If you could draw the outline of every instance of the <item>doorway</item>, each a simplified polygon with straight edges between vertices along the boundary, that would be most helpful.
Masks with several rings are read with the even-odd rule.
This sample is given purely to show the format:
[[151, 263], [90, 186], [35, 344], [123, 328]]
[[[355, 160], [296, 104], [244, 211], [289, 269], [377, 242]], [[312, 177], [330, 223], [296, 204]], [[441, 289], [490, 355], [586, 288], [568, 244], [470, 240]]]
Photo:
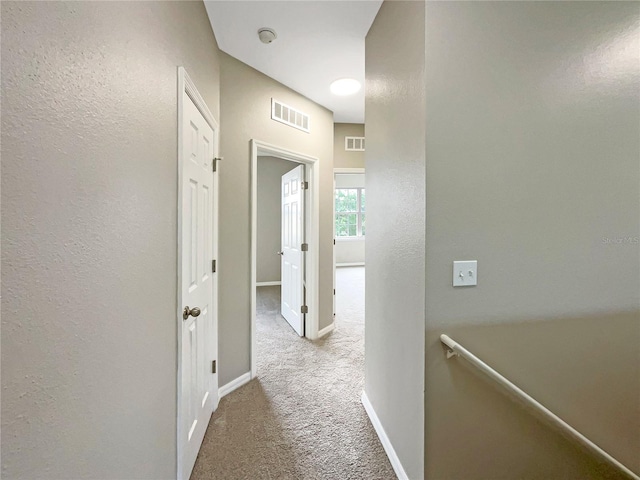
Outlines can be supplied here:
[[277, 309], [277, 317], [284, 318], [290, 327], [300, 336], [304, 336], [304, 315], [301, 308], [304, 304], [304, 252], [301, 248], [305, 241], [304, 229], [305, 223], [304, 207], [305, 193], [305, 169], [304, 165], [276, 157], [259, 155], [257, 171], [258, 180], [257, 199], [258, 218], [257, 223], [257, 246], [256, 267], [257, 307], [259, 311], [264, 310], [265, 302], [261, 302], [261, 296], [269, 299], [269, 311]]
[[[308, 188], [304, 188], [304, 207], [302, 212], [305, 219], [303, 233], [305, 245], [300, 244], [299, 250], [305, 250], [300, 257], [304, 275], [300, 277], [301, 305], [295, 308], [301, 315], [301, 329], [293, 329], [310, 339], [318, 338], [318, 303], [319, 209], [319, 179], [317, 173], [317, 159], [313, 157], [259, 141], [254, 139], [251, 143], [251, 302], [251, 379], [257, 375], [257, 350], [256, 346], [258, 297], [256, 288], [269, 287], [274, 291], [281, 289], [283, 280], [282, 273], [285, 252], [282, 246], [282, 240], [278, 241], [282, 228], [279, 222], [272, 221], [270, 226], [265, 226], [262, 218], [259, 226], [258, 213], [262, 207], [258, 187], [259, 162], [269, 162], [280, 165], [281, 179], [300, 165], [305, 167], [299, 170], [296, 182], [304, 182]], [[258, 235], [261, 230], [265, 232], [271, 232], [268, 239], [263, 234], [259, 240]], [[281, 209], [274, 203], [270, 209], [273, 218], [275, 208]], [[284, 189], [284, 183], [281, 183], [282, 189], [278, 187], [279, 199]], [[258, 265], [260, 261], [260, 279], [258, 279]], [[277, 173], [271, 173], [273, 178]], [[274, 184], [277, 177], [272, 179]]]
[[364, 324], [365, 312], [365, 249], [366, 227], [366, 201], [365, 168], [335, 168], [334, 173], [334, 283], [335, 287], [334, 304], [334, 314], [336, 324], [345, 323], [359, 323]]

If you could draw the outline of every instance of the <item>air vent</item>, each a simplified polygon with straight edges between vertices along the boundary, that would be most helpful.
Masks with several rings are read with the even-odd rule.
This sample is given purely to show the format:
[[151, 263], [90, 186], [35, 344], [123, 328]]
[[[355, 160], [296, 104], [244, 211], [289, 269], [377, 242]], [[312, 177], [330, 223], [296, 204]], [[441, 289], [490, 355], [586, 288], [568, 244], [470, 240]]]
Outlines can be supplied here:
[[310, 117], [306, 114], [272, 98], [272, 103], [271, 118], [276, 121], [280, 122], [308, 133], [310, 132]]
[[345, 151], [365, 151], [365, 137], [354, 137], [347, 136], [345, 139]]

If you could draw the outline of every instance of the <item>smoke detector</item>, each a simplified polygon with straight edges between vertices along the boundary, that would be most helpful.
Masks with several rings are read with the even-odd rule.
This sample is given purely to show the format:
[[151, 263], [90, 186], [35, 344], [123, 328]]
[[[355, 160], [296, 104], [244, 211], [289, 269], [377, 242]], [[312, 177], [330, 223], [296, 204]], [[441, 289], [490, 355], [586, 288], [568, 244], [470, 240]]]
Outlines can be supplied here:
[[273, 29], [264, 27], [258, 30], [258, 35], [261, 42], [265, 44], [269, 44], [273, 42], [277, 37], [276, 33]]

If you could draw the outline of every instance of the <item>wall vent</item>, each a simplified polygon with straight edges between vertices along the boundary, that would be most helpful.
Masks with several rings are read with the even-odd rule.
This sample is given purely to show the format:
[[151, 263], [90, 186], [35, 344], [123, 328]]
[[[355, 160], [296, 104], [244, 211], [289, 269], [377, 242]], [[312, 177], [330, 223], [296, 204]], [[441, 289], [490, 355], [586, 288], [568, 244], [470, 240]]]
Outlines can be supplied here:
[[365, 151], [365, 137], [359, 137], [345, 136], [345, 151]]
[[280, 122], [308, 133], [310, 132], [310, 116], [298, 110], [272, 98], [271, 118], [276, 121]]

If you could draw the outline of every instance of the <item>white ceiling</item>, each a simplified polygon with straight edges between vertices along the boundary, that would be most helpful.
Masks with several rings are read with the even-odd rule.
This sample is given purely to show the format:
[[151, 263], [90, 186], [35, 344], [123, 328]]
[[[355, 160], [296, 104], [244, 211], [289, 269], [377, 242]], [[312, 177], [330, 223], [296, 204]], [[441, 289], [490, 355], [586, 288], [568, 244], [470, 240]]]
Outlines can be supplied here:
[[[220, 49], [334, 112], [334, 122], [355, 123], [364, 123], [365, 37], [380, 7], [382, 0], [332, 1], [303, 0], [291, 1], [250, 1], [242, 0], [228, 1], [206, 0], [205, 5]], [[356, 78], [363, 86], [357, 94], [345, 97], [334, 96], [329, 90], [329, 84], [338, 78]], [[274, 29], [278, 36], [272, 44], [260, 43], [257, 32], [262, 26]]]

